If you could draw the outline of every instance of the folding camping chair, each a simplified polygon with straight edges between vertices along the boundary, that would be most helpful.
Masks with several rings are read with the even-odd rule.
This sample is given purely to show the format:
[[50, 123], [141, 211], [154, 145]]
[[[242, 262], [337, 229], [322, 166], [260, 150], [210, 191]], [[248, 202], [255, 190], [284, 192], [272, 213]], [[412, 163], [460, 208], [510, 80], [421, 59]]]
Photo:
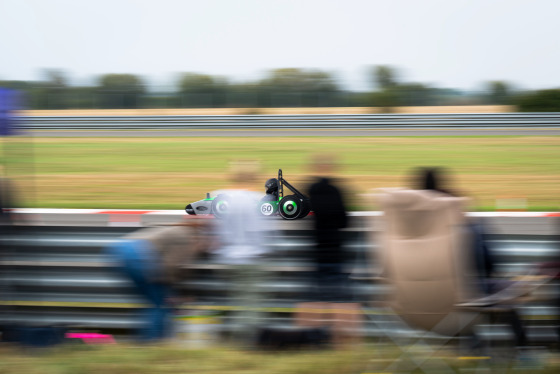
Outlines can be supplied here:
[[[455, 336], [474, 336], [473, 327], [480, 322], [484, 314], [511, 310], [512, 299], [530, 290], [515, 285], [514, 292], [503, 292], [491, 298], [484, 297], [478, 292], [476, 271], [463, 209], [465, 199], [447, 195], [433, 191], [389, 189], [380, 193], [377, 197], [384, 215], [384, 228], [379, 235], [380, 252], [378, 257], [383, 269], [380, 278], [392, 288], [387, 305], [405, 323], [410, 327], [426, 332], [411, 343], [410, 339], [401, 339], [391, 331], [386, 331], [386, 335], [402, 350], [402, 356], [381, 371], [393, 371], [399, 366], [411, 363], [410, 371], [419, 368], [424, 371], [428, 362], [437, 362], [433, 356]], [[447, 337], [439, 341], [439, 347], [432, 344], [425, 344], [425, 338], [432, 334]], [[412, 353], [419, 350], [423, 352], [420, 358]], [[446, 364], [439, 359], [439, 368], [445, 368]]]

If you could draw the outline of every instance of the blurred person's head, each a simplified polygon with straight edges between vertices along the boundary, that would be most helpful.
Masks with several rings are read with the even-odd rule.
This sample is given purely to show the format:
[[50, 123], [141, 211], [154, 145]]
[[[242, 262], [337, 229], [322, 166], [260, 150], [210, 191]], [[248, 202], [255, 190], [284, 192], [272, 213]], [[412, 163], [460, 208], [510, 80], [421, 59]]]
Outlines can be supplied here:
[[447, 183], [446, 172], [444, 169], [436, 167], [425, 167], [417, 169], [414, 175], [414, 185], [416, 189], [423, 190], [430, 190], [437, 191], [445, 193], [450, 193], [447, 187]]
[[338, 163], [335, 155], [331, 154], [317, 154], [312, 156], [310, 164], [311, 170], [314, 175], [319, 176], [332, 176], [337, 170]]
[[258, 181], [260, 170], [260, 162], [257, 160], [235, 160], [229, 162], [229, 180], [235, 187], [240, 188], [245, 187], [249, 187], [253, 188]]

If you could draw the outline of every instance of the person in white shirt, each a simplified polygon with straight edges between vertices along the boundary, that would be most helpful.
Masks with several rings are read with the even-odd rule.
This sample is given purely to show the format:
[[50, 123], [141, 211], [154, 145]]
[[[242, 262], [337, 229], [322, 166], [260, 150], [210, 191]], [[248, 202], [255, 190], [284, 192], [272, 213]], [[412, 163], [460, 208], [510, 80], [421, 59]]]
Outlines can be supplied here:
[[233, 337], [243, 343], [250, 344], [254, 342], [260, 322], [260, 315], [258, 311], [262, 306], [262, 292], [258, 289], [262, 286], [265, 274], [263, 267], [264, 256], [269, 252], [264, 238], [265, 220], [258, 210], [258, 202], [263, 195], [251, 190], [258, 183], [257, 178], [259, 166], [257, 162], [251, 161], [240, 161], [230, 164], [230, 172], [232, 185], [230, 189], [221, 191], [219, 198], [223, 199], [225, 206], [220, 217], [215, 220], [214, 226], [217, 245], [213, 253], [215, 257], [215, 262], [229, 266], [228, 277], [230, 284], [230, 300], [238, 310], [234, 315], [234, 326]]

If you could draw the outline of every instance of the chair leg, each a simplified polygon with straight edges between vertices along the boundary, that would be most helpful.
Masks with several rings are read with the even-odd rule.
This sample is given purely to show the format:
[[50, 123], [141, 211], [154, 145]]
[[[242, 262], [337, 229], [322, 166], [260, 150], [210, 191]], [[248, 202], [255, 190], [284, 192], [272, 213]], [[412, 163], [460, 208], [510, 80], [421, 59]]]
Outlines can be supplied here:
[[[430, 331], [425, 332], [415, 337], [409, 335], [401, 336], [396, 336], [389, 331], [387, 335], [401, 352], [399, 357], [394, 360], [387, 366], [380, 371], [385, 372], [393, 372], [402, 370], [409, 371], [419, 370], [425, 372], [431, 372], [436, 370], [439, 372], [454, 372], [452, 368], [441, 358], [436, 355], [453, 339], [453, 336], [441, 336], [437, 344], [430, 343], [425, 340], [429, 337]], [[475, 312], [471, 314], [466, 314], [458, 323], [456, 327], [457, 334], [464, 331], [478, 316]], [[487, 357], [477, 357], [473, 356], [465, 358], [476, 360], [480, 360], [481, 363], [486, 362]], [[440, 321], [440, 324], [445, 325], [449, 316]], [[405, 322], [399, 318], [395, 319], [402, 321], [403, 326], [408, 326]], [[433, 329], [437, 330], [438, 325]]]

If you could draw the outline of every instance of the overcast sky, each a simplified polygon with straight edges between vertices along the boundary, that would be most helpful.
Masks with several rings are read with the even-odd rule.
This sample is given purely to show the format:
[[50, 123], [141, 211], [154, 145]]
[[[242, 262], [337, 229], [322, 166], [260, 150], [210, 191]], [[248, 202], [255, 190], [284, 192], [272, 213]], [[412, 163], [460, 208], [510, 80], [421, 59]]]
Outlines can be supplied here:
[[92, 1], [60, 0], [0, 0], [0, 79], [41, 80], [41, 68], [64, 68], [73, 83], [86, 83], [90, 77], [105, 73], [139, 73], [155, 84], [169, 84], [178, 72], [196, 72], [223, 75], [242, 81], [261, 77], [267, 69], [285, 67], [318, 68], [335, 73], [343, 87], [362, 90], [369, 88], [368, 67], [379, 64], [389, 64], [400, 68], [403, 80], [464, 89], [475, 89], [487, 80], [508, 80], [523, 88], [543, 88], [560, 87], [560, 1], [556, 0], [315, 0], [150, 0], [98, 0]]

